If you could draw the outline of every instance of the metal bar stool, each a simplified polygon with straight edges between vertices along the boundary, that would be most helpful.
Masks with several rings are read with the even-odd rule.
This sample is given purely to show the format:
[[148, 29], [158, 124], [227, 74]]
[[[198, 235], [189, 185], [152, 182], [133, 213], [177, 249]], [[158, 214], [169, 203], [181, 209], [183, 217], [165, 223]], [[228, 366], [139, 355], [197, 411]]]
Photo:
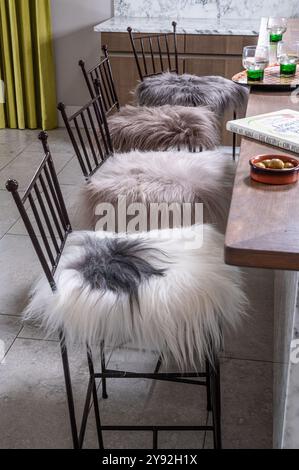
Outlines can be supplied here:
[[107, 46], [102, 47], [104, 58], [89, 70], [86, 69], [84, 61], [79, 61], [86, 84], [92, 99], [101, 94], [103, 106], [107, 119], [113, 145], [116, 152], [127, 152], [131, 150], [154, 151], [165, 151], [171, 148], [186, 149], [193, 151], [212, 149], [219, 143], [219, 128], [217, 118], [214, 112], [204, 107], [197, 107], [171, 106], [167, 104], [158, 108], [153, 107], [128, 105], [120, 107], [112, 72]]
[[[244, 109], [248, 96], [248, 89], [220, 76], [199, 76], [188, 74], [179, 75], [178, 56], [176, 34], [176, 22], [172, 22], [172, 32], [165, 34], [149, 34], [141, 36], [133, 32], [131, 27], [127, 27], [138, 71], [140, 82], [134, 92], [137, 103], [142, 106], [180, 105], [189, 107], [206, 106], [213, 111], [221, 118], [225, 110], [232, 110], [235, 119], [238, 111]], [[236, 138], [234, 134], [232, 143], [233, 151], [233, 159], [235, 159], [236, 145]]]
[[[18, 184], [14, 179], [8, 180], [6, 187], [11, 192], [46, 276], [35, 285], [25, 317], [36, 320], [59, 334], [74, 449], [83, 448], [89, 410], [92, 403], [95, 415], [99, 448], [104, 449], [103, 430], [153, 431], [153, 448], [158, 448], [158, 432], [162, 430], [180, 430], [209, 431], [213, 433], [215, 449], [221, 448], [220, 379], [217, 353], [221, 345], [221, 325], [229, 326], [237, 323], [244, 308], [245, 298], [240, 285], [240, 271], [223, 263], [223, 237], [208, 225], [165, 231], [162, 241], [158, 231], [132, 235], [97, 232], [72, 232], [66, 208], [60, 188], [47, 140], [46, 132], [42, 132], [39, 137], [42, 141], [45, 155], [23, 197], [18, 193]], [[195, 386], [205, 386], [207, 393], [207, 408], [212, 411], [212, 424], [176, 426], [171, 424], [152, 426], [103, 425], [100, 416], [97, 389], [97, 380], [102, 378], [102, 397], [107, 399], [106, 380], [126, 377], [179, 382]], [[136, 373], [108, 369], [104, 351], [105, 342], [115, 346], [136, 337], [136, 332], [142, 344], [143, 339], [152, 343], [160, 356], [154, 373]], [[79, 426], [76, 418], [67, 349], [67, 345], [71, 340], [87, 349], [89, 378], [82, 418]], [[166, 373], [159, 372], [163, 359], [169, 355], [173, 356], [178, 364], [178, 372]], [[101, 349], [101, 372], [95, 371], [92, 353], [94, 347]], [[204, 370], [186, 371], [187, 363], [196, 364], [197, 356]], [[28, 217], [25, 206], [28, 200], [32, 210], [36, 227]], [[191, 233], [193, 237], [190, 246], [181, 242]], [[204, 244], [197, 243], [200, 238], [204, 229]], [[163, 317], [163, 325], [158, 321]]]
[[138, 203], [200, 203], [204, 203], [204, 222], [215, 223], [218, 229], [224, 233], [231, 199], [235, 169], [235, 163], [217, 150], [192, 153], [186, 150], [172, 150], [161, 152], [145, 152], [135, 151], [119, 154], [113, 154], [113, 144], [102, 98], [98, 95], [85, 105], [73, 115], [69, 116], [63, 102], [57, 106], [60, 111], [84, 176], [89, 183], [83, 187], [76, 205], [76, 226], [85, 229], [94, 229], [96, 224], [96, 206], [103, 202], [109, 202], [117, 208], [118, 198], [122, 196], [127, 197], [127, 204]]

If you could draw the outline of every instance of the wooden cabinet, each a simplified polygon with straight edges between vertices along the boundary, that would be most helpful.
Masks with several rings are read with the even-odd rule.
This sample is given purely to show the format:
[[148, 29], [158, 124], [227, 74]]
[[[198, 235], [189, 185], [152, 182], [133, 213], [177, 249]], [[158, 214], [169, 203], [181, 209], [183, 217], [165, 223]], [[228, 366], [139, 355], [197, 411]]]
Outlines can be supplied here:
[[257, 36], [246, 36], [224, 35], [194, 35], [186, 35], [185, 46], [184, 52], [189, 54], [204, 55], [208, 54], [217, 55], [242, 55], [243, 47], [249, 45], [255, 45], [257, 42]]
[[119, 98], [120, 104], [123, 105], [131, 103], [133, 99], [132, 90], [135, 88], [139, 78], [135, 60], [133, 56], [120, 55], [115, 55], [110, 53], [110, 59], [113, 76], [115, 83], [116, 87], [116, 91]]
[[[109, 53], [113, 76], [116, 85], [116, 89], [119, 99], [121, 105], [129, 104], [133, 103], [134, 99], [132, 92], [138, 83], [139, 77], [137, 69], [135, 60], [133, 56], [121, 54]], [[183, 67], [183, 60], [179, 59], [179, 66], [181, 70]], [[148, 58], [149, 65], [152, 61]], [[151, 65], [148, 66], [150, 69]], [[158, 65], [158, 59], [157, 62]]]
[[[195, 35], [181, 34], [177, 36], [177, 46], [179, 54], [179, 69], [181, 73], [188, 73], [198, 75], [220, 75], [227, 78], [231, 78], [236, 73], [242, 69], [242, 55], [243, 47], [247, 45], [253, 45], [257, 43], [257, 36], [211, 35]], [[101, 33], [101, 43], [107, 45], [109, 51], [113, 73], [119, 98], [121, 105], [132, 103], [133, 97], [131, 91], [135, 88], [139, 78], [129, 39], [128, 33]], [[232, 145], [232, 134], [225, 130], [225, 121], [233, 117], [225, 115], [223, 119], [222, 128], [222, 145]]]
[[[111, 33], [101, 33], [101, 40], [102, 44], [107, 44], [111, 52], [127, 52], [132, 53], [132, 49], [128, 32], [122, 33]], [[177, 49], [179, 54], [184, 53], [185, 43], [185, 35], [179, 34], [181, 35], [177, 35]], [[164, 52], [165, 48], [162, 40], [161, 43], [161, 51]], [[150, 52], [148, 51], [146, 40], [144, 44], [145, 52]], [[144, 32], [140, 34], [136, 34], [136, 37], [144, 36]], [[151, 35], [154, 33], [150, 33]]]
[[210, 55], [206, 56], [195, 56], [191, 58], [185, 58], [185, 72], [191, 74], [200, 75], [198, 76], [207, 75], [219, 75], [227, 78], [231, 78], [231, 77], [242, 69], [242, 61], [240, 57], [224, 56], [213, 56]]

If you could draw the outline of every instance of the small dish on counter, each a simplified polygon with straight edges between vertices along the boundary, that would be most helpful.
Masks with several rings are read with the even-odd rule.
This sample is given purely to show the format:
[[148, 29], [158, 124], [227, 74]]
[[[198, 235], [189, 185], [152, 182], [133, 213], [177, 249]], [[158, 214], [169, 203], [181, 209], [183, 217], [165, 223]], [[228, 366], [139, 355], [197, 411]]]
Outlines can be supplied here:
[[282, 155], [265, 154], [263, 155], [259, 155], [250, 159], [249, 161], [251, 169], [251, 178], [256, 181], [262, 183], [276, 185], [291, 184], [297, 182], [298, 178], [299, 160], [288, 156]]

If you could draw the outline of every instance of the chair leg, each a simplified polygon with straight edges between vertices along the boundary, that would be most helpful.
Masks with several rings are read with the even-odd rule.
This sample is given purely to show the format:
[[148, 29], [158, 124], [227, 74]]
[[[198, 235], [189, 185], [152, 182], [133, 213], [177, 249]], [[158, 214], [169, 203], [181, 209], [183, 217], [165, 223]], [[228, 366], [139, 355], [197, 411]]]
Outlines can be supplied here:
[[[236, 158], [236, 133], [233, 133], [233, 144], [232, 155], [234, 162]], [[233, 116], [233, 120], [236, 120], [236, 111], [234, 111]]]
[[92, 355], [90, 348], [88, 346], [87, 353], [88, 363], [90, 375], [93, 381], [92, 391], [93, 397], [93, 401], [95, 416], [97, 430], [99, 449], [104, 449], [101, 421], [100, 416], [97, 391], [96, 383], [94, 375], [94, 368], [93, 364]]
[[[102, 340], [101, 345], [101, 370], [102, 374], [104, 374], [106, 370], [105, 352], [104, 349], [104, 343]], [[102, 377], [102, 397], [103, 399], [107, 399], [108, 398], [106, 384], [106, 378], [104, 377]]]
[[206, 386], [207, 406], [207, 411], [211, 411], [212, 410], [211, 397], [211, 374], [210, 365], [208, 360], [206, 360], [206, 375], [207, 373], [206, 381], [207, 385]]
[[156, 364], [156, 366], [154, 372], [156, 374], [158, 373], [161, 367], [162, 363], [162, 358], [160, 355]]
[[215, 449], [222, 449], [221, 426], [221, 399], [220, 376], [220, 371], [219, 362], [218, 358], [215, 358], [215, 363], [214, 367], [211, 371], [211, 392], [212, 404], [213, 424], [214, 430], [213, 428], [214, 444]]
[[158, 432], [155, 428], [153, 431], [153, 450], [157, 450], [158, 448]]
[[70, 419], [73, 444], [74, 449], [79, 449], [79, 440], [76, 421], [75, 412], [74, 402], [72, 388], [70, 373], [68, 357], [67, 350], [65, 343], [64, 338], [62, 333], [60, 333], [60, 346], [63, 366], [65, 382], [66, 390], [68, 405]]

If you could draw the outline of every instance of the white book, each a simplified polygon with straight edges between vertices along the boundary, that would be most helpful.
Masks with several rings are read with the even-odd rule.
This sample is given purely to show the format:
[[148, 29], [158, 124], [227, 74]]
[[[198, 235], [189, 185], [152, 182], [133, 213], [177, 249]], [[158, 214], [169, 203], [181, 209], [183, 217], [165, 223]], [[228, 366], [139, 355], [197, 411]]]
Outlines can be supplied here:
[[299, 111], [296, 111], [288, 109], [284, 109], [279, 111], [248, 117], [227, 122], [226, 127], [229, 131], [275, 146], [294, 152], [299, 154]]

